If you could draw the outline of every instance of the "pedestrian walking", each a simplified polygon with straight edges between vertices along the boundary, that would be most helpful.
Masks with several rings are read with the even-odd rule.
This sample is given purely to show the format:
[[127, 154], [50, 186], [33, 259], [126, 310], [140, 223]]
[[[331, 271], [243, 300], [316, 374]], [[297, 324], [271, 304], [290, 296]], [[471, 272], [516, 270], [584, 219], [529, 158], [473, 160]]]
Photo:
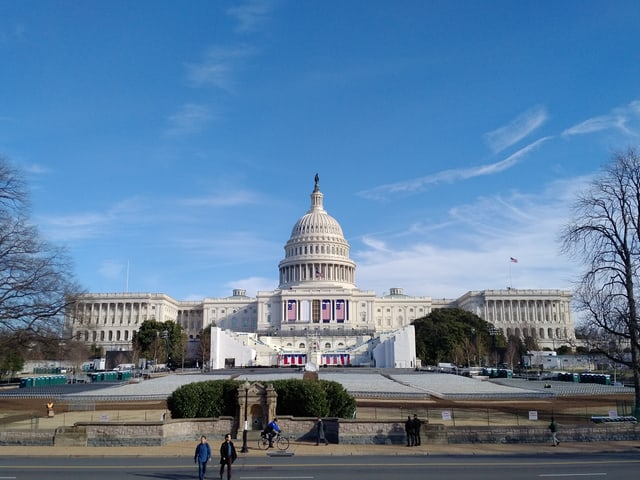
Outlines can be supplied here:
[[558, 428], [558, 424], [552, 415], [551, 421], [548, 427], [551, 433], [552, 441], [552, 446], [556, 446], [560, 444], [560, 443], [557, 437]]
[[328, 441], [326, 438], [326, 434], [325, 425], [321, 418], [319, 416], [318, 418], [315, 425], [316, 431], [316, 447], [321, 441], [324, 442], [325, 446], [328, 445]]
[[227, 467], [227, 479], [231, 480], [232, 476], [232, 465], [236, 459], [237, 455], [235, 447], [231, 439], [231, 435], [226, 433], [225, 439], [220, 448], [220, 479], [222, 480], [224, 472], [225, 466]]
[[414, 425], [411, 416], [407, 416], [407, 420], [405, 423], [405, 430], [407, 441], [407, 447], [410, 447], [414, 445], [413, 440], [414, 442], [414, 432], [413, 434]]
[[198, 470], [199, 480], [204, 480], [205, 474], [206, 474], [207, 464], [211, 457], [211, 449], [208, 443], [207, 444], [206, 436], [202, 435], [200, 439], [200, 443], [196, 446], [194, 458], [194, 462], [198, 465]]
[[421, 444], [421, 434], [422, 422], [418, 417], [415, 413], [412, 421], [413, 425], [413, 446], [420, 446]]

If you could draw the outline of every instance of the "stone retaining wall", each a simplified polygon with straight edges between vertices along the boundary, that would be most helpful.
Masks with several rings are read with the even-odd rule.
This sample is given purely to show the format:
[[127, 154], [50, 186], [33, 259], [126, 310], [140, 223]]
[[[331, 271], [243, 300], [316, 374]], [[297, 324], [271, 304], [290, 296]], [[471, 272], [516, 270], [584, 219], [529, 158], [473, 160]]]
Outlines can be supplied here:
[[[241, 438], [243, 431], [233, 430], [237, 423], [233, 417], [223, 417], [215, 419], [179, 419], [162, 422], [146, 422], [128, 423], [122, 422], [78, 423], [72, 427], [64, 427], [53, 431], [0, 431], [0, 445], [125, 446], [155, 446], [185, 441], [197, 441], [201, 435], [213, 438], [221, 438], [230, 431], [235, 438]], [[524, 426], [502, 427], [457, 427], [438, 424], [423, 425], [422, 440], [423, 444], [524, 443], [543, 443], [551, 441], [547, 426], [534, 427]], [[376, 444], [405, 445], [406, 441], [403, 423], [397, 422], [325, 419], [326, 435], [329, 442], [343, 444]], [[561, 441], [573, 442], [626, 441], [640, 440], [640, 425], [628, 424], [602, 424], [582, 426], [561, 427], [558, 435]], [[279, 423], [284, 433], [293, 441], [315, 441], [314, 418], [279, 417]], [[252, 438], [258, 435], [258, 431], [251, 431]]]
[[35, 432], [31, 431], [0, 431], [0, 445], [25, 446], [50, 446], [54, 445], [53, 438], [54, 440], [55, 435], [54, 431], [48, 430], [46, 431], [39, 431]]

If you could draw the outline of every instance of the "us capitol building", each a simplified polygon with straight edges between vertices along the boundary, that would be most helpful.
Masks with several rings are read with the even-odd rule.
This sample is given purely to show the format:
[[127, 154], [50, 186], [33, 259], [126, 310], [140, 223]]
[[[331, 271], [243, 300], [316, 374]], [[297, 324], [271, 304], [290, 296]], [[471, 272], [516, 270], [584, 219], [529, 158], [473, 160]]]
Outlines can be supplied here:
[[196, 343], [202, 329], [212, 324], [211, 369], [231, 366], [305, 365], [310, 362], [316, 365], [368, 365], [380, 367], [412, 368], [416, 366], [415, 342], [412, 322], [438, 308], [460, 308], [473, 312], [507, 336], [533, 337], [540, 348], [555, 348], [575, 340], [570, 291], [521, 289], [470, 291], [456, 299], [436, 299], [406, 295], [402, 288], [391, 288], [388, 295], [377, 297], [374, 291], [359, 290], [356, 285], [356, 264], [350, 257], [350, 247], [338, 222], [324, 208], [317, 174], [310, 208], [295, 224], [284, 248], [285, 254], [279, 265], [279, 285], [274, 291], [258, 291], [255, 298], [247, 296], [244, 289], [235, 289], [230, 297], [206, 298], [201, 301], [178, 301], [163, 293], [84, 293], [66, 316], [66, 328], [76, 338], [106, 350], [131, 350], [132, 335], [145, 320], [172, 321], [179, 323], [192, 344]]

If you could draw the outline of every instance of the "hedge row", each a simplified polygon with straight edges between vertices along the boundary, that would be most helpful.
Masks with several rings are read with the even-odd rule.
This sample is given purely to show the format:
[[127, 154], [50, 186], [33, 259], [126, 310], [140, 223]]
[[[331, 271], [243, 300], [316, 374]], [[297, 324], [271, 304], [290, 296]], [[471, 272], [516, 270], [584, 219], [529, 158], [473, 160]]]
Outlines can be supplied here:
[[[355, 399], [337, 382], [321, 380], [317, 381], [297, 380], [280, 380], [271, 382], [278, 396], [276, 409], [278, 415], [289, 415], [299, 417], [323, 417], [352, 418], [356, 409]], [[232, 380], [215, 380], [188, 384], [177, 389], [167, 398], [167, 406], [171, 413], [172, 418], [198, 418], [228, 416], [236, 416], [238, 402], [237, 398], [238, 388], [243, 382]]]

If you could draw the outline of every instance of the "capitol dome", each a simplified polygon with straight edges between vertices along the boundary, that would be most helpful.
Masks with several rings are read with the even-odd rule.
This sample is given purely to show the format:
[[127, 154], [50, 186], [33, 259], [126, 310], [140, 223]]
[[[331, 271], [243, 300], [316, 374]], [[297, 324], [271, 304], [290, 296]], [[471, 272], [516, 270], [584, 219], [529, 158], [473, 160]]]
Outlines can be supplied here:
[[311, 195], [311, 208], [296, 223], [293, 228], [289, 239], [285, 246], [285, 258], [279, 263], [280, 283], [279, 288], [290, 288], [294, 286], [323, 284], [347, 287], [355, 287], [355, 263], [349, 257], [349, 245], [344, 236], [340, 223], [327, 213], [323, 206], [323, 195], [319, 189], [319, 178], [316, 174], [314, 190]]

